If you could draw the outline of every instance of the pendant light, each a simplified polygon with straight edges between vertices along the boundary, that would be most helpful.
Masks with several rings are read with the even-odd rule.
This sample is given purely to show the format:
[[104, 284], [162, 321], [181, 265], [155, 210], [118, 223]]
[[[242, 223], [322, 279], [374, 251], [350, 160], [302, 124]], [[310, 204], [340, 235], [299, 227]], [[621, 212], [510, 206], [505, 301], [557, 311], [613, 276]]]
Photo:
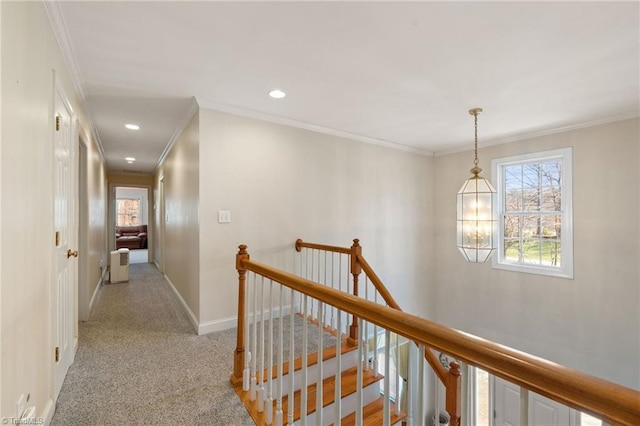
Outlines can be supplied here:
[[483, 263], [490, 257], [497, 247], [496, 241], [497, 233], [497, 222], [495, 215], [497, 193], [489, 181], [479, 175], [483, 171], [478, 165], [478, 140], [477, 125], [478, 115], [483, 111], [480, 107], [469, 110], [470, 115], [474, 116], [475, 134], [475, 153], [474, 166], [470, 171], [473, 176], [466, 180], [457, 194], [457, 247], [468, 262]]

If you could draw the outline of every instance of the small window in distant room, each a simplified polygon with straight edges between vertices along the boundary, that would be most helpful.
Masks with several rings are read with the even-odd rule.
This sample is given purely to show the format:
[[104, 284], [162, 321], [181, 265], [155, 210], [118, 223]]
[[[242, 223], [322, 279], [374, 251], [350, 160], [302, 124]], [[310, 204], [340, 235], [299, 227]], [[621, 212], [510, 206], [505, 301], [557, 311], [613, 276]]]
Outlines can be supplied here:
[[498, 194], [498, 237], [499, 241], [497, 255], [493, 257], [493, 264], [495, 268], [568, 278], [573, 278], [572, 191], [572, 148], [561, 149], [492, 160], [492, 170]]
[[140, 215], [140, 199], [116, 199], [117, 211], [117, 226], [139, 225]]

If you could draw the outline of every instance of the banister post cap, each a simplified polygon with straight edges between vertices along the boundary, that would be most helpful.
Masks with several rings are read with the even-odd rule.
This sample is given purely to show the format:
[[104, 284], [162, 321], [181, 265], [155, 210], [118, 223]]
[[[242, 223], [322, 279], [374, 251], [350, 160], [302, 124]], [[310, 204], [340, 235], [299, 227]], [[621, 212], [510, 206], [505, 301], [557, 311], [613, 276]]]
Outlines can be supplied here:
[[249, 255], [247, 249], [247, 245], [243, 244], [242, 244], [238, 246], [239, 250], [236, 256], [236, 269], [239, 271], [247, 271], [245, 270], [247, 269], [242, 266], [242, 261], [245, 259], [249, 259]]

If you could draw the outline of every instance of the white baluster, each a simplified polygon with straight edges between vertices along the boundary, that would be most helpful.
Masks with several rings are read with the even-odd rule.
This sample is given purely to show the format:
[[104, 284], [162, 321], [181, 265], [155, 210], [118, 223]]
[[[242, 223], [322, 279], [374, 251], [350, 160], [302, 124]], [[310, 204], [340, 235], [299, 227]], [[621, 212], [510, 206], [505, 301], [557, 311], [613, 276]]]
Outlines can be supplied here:
[[435, 389], [434, 396], [435, 410], [434, 414], [435, 418], [435, 425], [439, 426], [440, 410], [440, 381], [437, 375], [433, 375], [435, 376]]
[[269, 294], [269, 324], [268, 347], [267, 381], [267, 396], [265, 414], [267, 424], [272, 424], [273, 420], [273, 382], [272, 378], [273, 370], [273, 301], [273, 281], [270, 279]]
[[418, 348], [418, 381], [417, 398], [416, 417], [419, 424], [423, 424], [424, 420], [424, 409], [423, 411], [424, 403], [424, 371], [425, 361], [424, 356], [425, 352], [425, 348], [424, 344], [420, 344]]
[[250, 326], [249, 321], [250, 316], [249, 313], [250, 290], [249, 277], [251, 275], [255, 276], [255, 274], [248, 272], [246, 281], [245, 282], [245, 296], [244, 323], [244, 345], [245, 351], [244, 358], [243, 381], [243, 391], [246, 392], [250, 390], [250, 360], [252, 356], [249, 345], [250, 340], [249, 333]]
[[[364, 344], [365, 355], [365, 359], [364, 370], [367, 371], [369, 370], [369, 335], [368, 331], [369, 327], [369, 323], [366, 321], [364, 321], [364, 338], [365, 346]], [[365, 273], [364, 288], [364, 298], [368, 301], [368, 278]]]
[[264, 276], [261, 280], [260, 303], [260, 355], [259, 370], [257, 371], [258, 383], [258, 411], [263, 413], [264, 409], [265, 396], [264, 375], [265, 336], [264, 319]]
[[307, 407], [308, 381], [307, 377], [308, 371], [308, 350], [307, 345], [308, 345], [307, 322], [308, 322], [307, 315], [308, 296], [305, 294], [303, 297], [303, 311], [304, 315], [303, 326], [303, 338], [302, 371], [301, 398], [301, 406], [300, 410], [301, 414], [301, 426], [305, 426], [307, 418]]
[[[334, 424], [339, 425], [342, 417], [341, 394], [341, 383], [342, 361], [342, 355], [341, 351], [342, 347], [342, 341], [340, 333], [338, 333], [336, 341], [336, 368], [335, 377], [334, 420]], [[341, 318], [342, 314], [340, 310], [338, 310], [337, 315], [337, 329], [341, 331], [342, 323]]]
[[[278, 347], [277, 386], [277, 399], [275, 420], [275, 424], [279, 426], [282, 425], [283, 417], [282, 397], [283, 387], [283, 343], [283, 316], [284, 294], [284, 286], [280, 285], [279, 321], [278, 334]], [[293, 315], [292, 311], [290, 315]]]
[[414, 351], [415, 345], [410, 341], [408, 348], [408, 361], [407, 380], [403, 383], [406, 387], [405, 396], [407, 403], [406, 413], [407, 417], [406, 421], [408, 426], [413, 426], [413, 393], [415, 366], [416, 368], [415, 361]]
[[257, 353], [257, 333], [258, 335], [257, 326], [258, 328], [257, 295], [258, 291], [256, 273], [253, 276], [253, 290], [252, 294], [253, 308], [252, 345], [251, 354], [252, 352], [251, 361], [251, 378], [250, 401], [256, 401], [258, 389], [256, 375]]
[[[331, 289], [335, 289], [334, 267], [334, 254], [332, 251], [331, 256]], [[336, 308], [332, 306], [328, 307], [331, 311], [331, 323], [330, 321], [331, 327], [335, 330], [336, 328], [336, 321], [335, 316]], [[338, 332], [338, 341], [340, 336]]]
[[289, 354], [289, 383], [288, 406], [288, 411], [287, 424], [292, 426], [294, 422], [294, 367], [295, 347], [294, 324], [295, 316], [293, 312], [293, 308], [295, 296], [294, 290], [291, 290], [291, 306], [292, 306], [290, 318]]
[[[323, 425], [323, 357], [323, 323], [319, 321], [318, 326], [317, 364], [318, 366], [317, 370], [318, 372], [316, 394], [316, 423], [319, 425]], [[323, 318], [324, 305], [322, 301], [318, 301], [318, 310], [319, 318]]]
[[396, 415], [400, 410], [400, 389], [401, 385], [400, 380], [401, 380], [399, 367], [400, 359], [399, 343], [400, 337], [398, 334], [395, 334], [396, 339], [395, 340], [395, 353], [396, 363], [395, 367], [396, 375], [396, 402], [395, 407]]
[[[373, 350], [373, 363], [372, 367], [373, 369], [374, 377], [377, 377], [379, 375], [378, 366], [378, 355], [377, 351], [378, 337], [378, 331], [379, 333], [378, 327], [375, 323], [374, 325]], [[378, 303], [378, 295], [377, 291], [374, 291], [374, 299], [375, 303]]]
[[361, 318], [358, 318], [358, 337], [357, 335], [358, 351], [357, 357], [358, 361], [357, 365], [356, 396], [357, 400], [356, 419], [356, 425], [363, 425], [363, 395], [362, 391], [363, 377], [363, 365], [362, 367], [363, 359], [363, 344], [362, 337], [363, 323]]
[[[324, 285], [328, 287], [327, 270], [327, 251], [324, 251], [324, 265], [323, 269], [324, 275]], [[323, 315], [323, 325], [328, 325], [332, 324], [329, 321], [330, 318], [328, 306], [324, 308]]]
[[529, 392], [526, 388], [520, 387], [520, 426], [528, 426], [529, 422]]
[[389, 330], [385, 330], [385, 362], [384, 385], [384, 393], [383, 416], [383, 422], [384, 426], [389, 426], [390, 422], [390, 387], [391, 383], [390, 376], [390, 358], [391, 334]]

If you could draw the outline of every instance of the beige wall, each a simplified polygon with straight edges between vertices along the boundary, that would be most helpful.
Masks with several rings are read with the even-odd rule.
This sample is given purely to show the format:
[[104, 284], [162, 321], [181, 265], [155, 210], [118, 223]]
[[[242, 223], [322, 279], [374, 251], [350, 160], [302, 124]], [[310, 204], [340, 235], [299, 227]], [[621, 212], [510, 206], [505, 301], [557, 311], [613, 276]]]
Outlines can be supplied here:
[[[253, 259], [291, 270], [294, 262], [294, 240], [299, 239], [349, 247], [353, 238], [360, 238], [364, 254], [404, 309], [419, 314], [425, 314], [432, 272], [433, 248], [430, 236], [433, 216], [433, 158], [211, 110], [200, 109], [200, 265], [201, 327], [206, 331], [233, 326], [236, 314], [237, 274], [234, 268], [237, 246], [245, 242]], [[231, 210], [231, 224], [217, 224], [218, 210]]]
[[[164, 161], [155, 173], [154, 194], [158, 196], [159, 178], [164, 177], [164, 198], [165, 218], [164, 233], [161, 237], [164, 243], [165, 261], [161, 268], [188, 306], [193, 315], [191, 319], [197, 323], [200, 317], [199, 296], [199, 242], [200, 238], [198, 209], [199, 199], [199, 167], [206, 168], [206, 162], [199, 163], [199, 121], [197, 111]], [[156, 261], [161, 262], [160, 257], [156, 257]], [[158, 249], [158, 256], [162, 253]]]
[[110, 184], [120, 185], [127, 186], [150, 186], [154, 184], [154, 179], [151, 174], [125, 173], [118, 173], [108, 172], [107, 179]]
[[437, 188], [435, 195], [437, 229], [435, 239], [438, 249], [436, 268], [437, 280], [429, 291], [437, 307], [434, 319], [442, 323], [634, 388], [640, 388], [640, 273], [638, 262], [640, 258], [639, 197], [639, 120], [635, 119], [486, 148], [479, 150], [480, 166], [486, 170], [485, 177], [490, 177], [491, 160], [495, 158], [564, 147], [573, 147], [574, 276], [572, 280], [493, 269], [490, 264], [471, 264], [465, 262], [455, 246], [455, 195], [467, 176], [473, 160], [473, 151], [436, 157]]
[[[2, 89], [1, 94], [2, 112], [1, 193], [2, 203], [1, 222], [2, 236], [0, 243], [2, 253], [1, 264], [1, 343], [0, 369], [2, 373], [0, 411], [0, 417], [14, 417], [19, 394], [31, 394], [30, 404], [35, 405], [39, 416], [47, 415], [46, 408], [52, 409], [53, 383], [52, 305], [53, 178], [52, 135], [53, 121], [52, 117], [53, 69], [80, 122], [79, 132], [90, 136], [82, 111], [43, 6], [42, 2], [0, 2], [1, 18]], [[95, 157], [93, 142], [89, 139], [93, 181], [90, 186], [93, 209], [99, 210], [104, 199], [101, 191], [104, 171]], [[103, 250], [100, 219], [102, 213], [96, 211], [92, 227], [96, 233], [91, 243], [91, 251], [97, 253]]]
[[[87, 239], [88, 253], [83, 254], [82, 261], [88, 265], [88, 278], [86, 282], [79, 281], [79, 305], [87, 307], [83, 313], [88, 313], [88, 308], [97, 289], [102, 280], [102, 275], [108, 263], [108, 241], [105, 231], [107, 204], [107, 186], [105, 164], [96, 144], [91, 142], [91, 137], [87, 135], [83, 138], [88, 142], [87, 147], [87, 200], [88, 204], [87, 215]], [[86, 316], [80, 320], [86, 320]]]

